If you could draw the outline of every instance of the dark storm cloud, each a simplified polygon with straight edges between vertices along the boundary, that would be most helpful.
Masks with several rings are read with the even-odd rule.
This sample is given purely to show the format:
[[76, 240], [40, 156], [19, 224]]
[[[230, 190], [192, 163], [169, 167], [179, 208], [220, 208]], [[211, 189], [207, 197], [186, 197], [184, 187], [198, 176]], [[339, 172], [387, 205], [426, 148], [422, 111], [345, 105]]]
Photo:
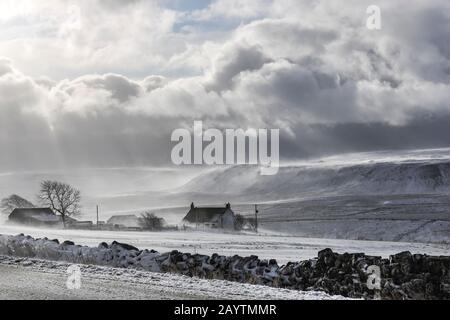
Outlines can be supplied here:
[[414, 149], [441, 148], [450, 146], [450, 115], [438, 118], [427, 118], [416, 119], [412, 122], [406, 125], [400, 126], [395, 126], [384, 123], [351, 123], [327, 125], [299, 126], [296, 130], [296, 138], [294, 139], [285, 136], [280, 143], [281, 147], [281, 152], [287, 159], [294, 160], [300, 158], [305, 158], [353, 152], [362, 152], [384, 150], [401, 150]]

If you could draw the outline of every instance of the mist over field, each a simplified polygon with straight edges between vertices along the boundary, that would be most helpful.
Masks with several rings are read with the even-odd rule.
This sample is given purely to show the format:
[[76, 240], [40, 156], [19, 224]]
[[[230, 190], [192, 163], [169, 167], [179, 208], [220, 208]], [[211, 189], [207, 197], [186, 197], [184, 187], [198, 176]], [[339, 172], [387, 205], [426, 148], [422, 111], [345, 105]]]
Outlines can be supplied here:
[[209, 205], [220, 206], [227, 202], [231, 202], [235, 211], [249, 217], [253, 216], [254, 204], [260, 204], [260, 227], [268, 231], [301, 236], [349, 239], [432, 242], [450, 242], [448, 231], [450, 227], [449, 210], [450, 149], [434, 149], [430, 150], [390, 151], [351, 154], [286, 163], [281, 166], [278, 174], [274, 176], [261, 176], [259, 166], [227, 166], [204, 169], [196, 167], [142, 168], [83, 169], [70, 172], [12, 173], [0, 175], [2, 195], [17, 192], [33, 200], [42, 179], [53, 179], [67, 181], [82, 190], [83, 198], [80, 218], [87, 220], [96, 220], [96, 204], [100, 209], [100, 219], [104, 221], [115, 215], [141, 214], [146, 211], [153, 211], [174, 225], [180, 225], [191, 202], [205, 206]]

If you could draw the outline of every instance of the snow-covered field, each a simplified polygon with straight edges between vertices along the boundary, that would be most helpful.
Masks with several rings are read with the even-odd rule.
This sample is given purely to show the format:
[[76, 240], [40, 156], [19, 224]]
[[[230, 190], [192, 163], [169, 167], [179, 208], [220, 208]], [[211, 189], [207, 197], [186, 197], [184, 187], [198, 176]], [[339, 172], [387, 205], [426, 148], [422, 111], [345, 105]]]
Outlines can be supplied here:
[[147, 299], [157, 300], [162, 299], [201, 299], [258, 300], [272, 299], [289, 300], [312, 300], [345, 299], [337, 296], [332, 296], [319, 292], [304, 292], [216, 280], [205, 280], [170, 274], [159, 274], [129, 269], [120, 269], [107, 267], [80, 265], [81, 273], [81, 288], [77, 290], [69, 290], [66, 285], [68, 277], [67, 270], [71, 264], [32, 259], [19, 259], [0, 256], [0, 300], [9, 299], [49, 299], [53, 300], [74, 299], [102, 300], [121, 299], [130, 299], [134, 300]]
[[379, 240], [388, 241], [450, 243], [450, 203], [448, 195], [426, 194], [411, 194], [407, 195], [364, 195], [327, 197], [297, 201], [287, 201], [260, 205], [260, 220], [262, 227], [275, 231], [289, 233], [305, 237], [324, 237], [344, 239]]
[[292, 236], [286, 236], [268, 233], [262, 234], [236, 234], [199, 232], [158, 232], [154, 233], [144, 232], [91, 231], [43, 229], [36, 229], [21, 227], [0, 225], [0, 234], [13, 235], [21, 233], [35, 237], [46, 237], [50, 239], [69, 240], [81, 245], [96, 246], [101, 242], [109, 243], [115, 240], [133, 245], [141, 249], [153, 249], [160, 252], [166, 252], [174, 250], [178, 250], [183, 252], [209, 254], [216, 253], [229, 256], [236, 255], [246, 256], [255, 255], [265, 259], [275, 259], [281, 264], [291, 261], [297, 261], [317, 257], [317, 252], [325, 248], [330, 248], [337, 252], [363, 252], [370, 255], [378, 255], [386, 257], [392, 254], [404, 251], [410, 251], [414, 253], [424, 253], [432, 255], [450, 255], [450, 244], [436, 244], [347, 240], [304, 238]]

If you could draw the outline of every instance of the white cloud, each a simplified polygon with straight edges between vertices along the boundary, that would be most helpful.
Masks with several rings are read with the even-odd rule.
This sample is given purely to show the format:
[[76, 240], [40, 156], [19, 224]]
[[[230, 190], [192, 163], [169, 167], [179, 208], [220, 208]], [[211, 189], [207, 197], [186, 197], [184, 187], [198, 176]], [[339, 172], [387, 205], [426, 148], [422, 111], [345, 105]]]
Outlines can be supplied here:
[[[81, 23], [67, 22], [67, 9], [76, 2], [69, 1], [37, 0], [26, 15], [15, 12], [2, 15], [0, 21], [0, 55], [8, 58], [0, 58], [0, 113], [2, 120], [0, 147], [11, 150], [18, 142], [24, 148], [36, 149], [38, 144], [13, 136], [16, 128], [26, 128], [27, 136], [35, 136], [43, 150], [53, 150], [55, 142], [62, 149], [61, 144], [74, 146], [68, 153], [73, 161], [83, 156], [104, 160], [94, 146], [100, 142], [103, 154], [131, 161], [149, 155], [143, 149], [156, 146], [150, 158], [164, 158], [172, 130], [180, 126], [190, 126], [195, 119], [217, 127], [281, 127], [284, 138], [295, 155], [296, 140], [311, 139], [304, 146], [311, 146], [316, 139], [326, 145], [335, 140], [332, 130], [338, 128], [347, 135], [355, 129], [354, 135], [376, 123], [405, 130], [405, 139], [414, 138], [409, 127], [425, 119], [446, 118], [450, 113], [450, 48], [447, 40], [450, 34], [450, 5], [444, 0], [429, 4], [419, 1], [380, 1], [384, 22], [381, 31], [369, 31], [365, 26], [367, 1], [232, 1], [214, 1], [210, 7], [192, 12], [182, 12], [162, 7], [161, 1], [142, 0], [126, 1], [79, 1]], [[371, 139], [377, 142], [385, 138], [371, 132]]]

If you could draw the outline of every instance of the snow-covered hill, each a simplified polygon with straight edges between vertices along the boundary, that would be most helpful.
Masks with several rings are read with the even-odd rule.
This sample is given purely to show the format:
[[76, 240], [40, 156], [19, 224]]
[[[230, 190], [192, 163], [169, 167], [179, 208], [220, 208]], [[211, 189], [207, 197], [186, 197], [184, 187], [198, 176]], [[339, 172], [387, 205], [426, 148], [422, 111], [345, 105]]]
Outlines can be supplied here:
[[327, 158], [313, 161], [281, 166], [278, 174], [273, 176], [266, 176], [260, 175], [260, 168], [255, 166], [240, 166], [221, 168], [204, 174], [194, 179], [185, 186], [184, 190], [197, 193], [243, 195], [249, 198], [256, 198], [270, 200], [287, 199], [315, 195], [356, 195], [379, 194], [417, 194], [446, 193], [450, 191], [450, 149], [408, 152], [400, 154], [378, 153], [371, 153]]

